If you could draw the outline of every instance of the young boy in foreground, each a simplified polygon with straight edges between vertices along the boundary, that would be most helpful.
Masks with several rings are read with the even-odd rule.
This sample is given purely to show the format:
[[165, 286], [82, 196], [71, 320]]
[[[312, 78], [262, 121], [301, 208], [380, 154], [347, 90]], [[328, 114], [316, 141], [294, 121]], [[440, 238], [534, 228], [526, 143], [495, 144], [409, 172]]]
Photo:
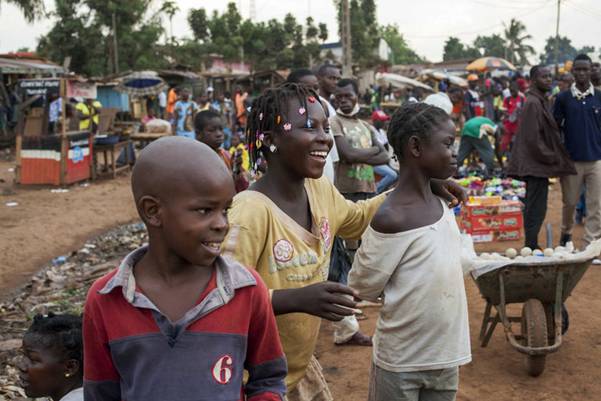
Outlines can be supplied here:
[[388, 133], [391, 145], [400, 162], [399, 183], [378, 209], [368, 229], [364, 233], [349, 276], [349, 286], [358, 292], [358, 298], [374, 301], [384, 293], [384, 302], [376, 327], [373, 358], [369, 387], [369, 401], [455, 401], [458, 384], [458, 366], [471, 362], [467, 305], [461, 263], [461, 239], [454, 215], [445, 202], [432, 193], [429, 182], [433, 179], [447, 179], [458, 167], [453, 149], [455, 128], [449, 116], [440, 108], [422, 103], [404, 105], [393, 116]]
[[[144, 149], [132, 173], [132, 189], [138, 212], [149, 232], [149, 244], [130, 253], [117, 269], [95, 282], [88, 294], [84, 315], [84, 390], [86, 400], [217, 400], [282, 401], [285, 391], [286, 366], [267, 289], [258, 274], [233, 261], [220, 256], [221, 244], [228, 230], [227, 211], [235, 194], [231, 173], [216, 153], [207, 146], [194, 140], [180, 137], [167, 137], [154, 142]], [[242, 382], [244, 369], [250, 374], [245, 386]]]

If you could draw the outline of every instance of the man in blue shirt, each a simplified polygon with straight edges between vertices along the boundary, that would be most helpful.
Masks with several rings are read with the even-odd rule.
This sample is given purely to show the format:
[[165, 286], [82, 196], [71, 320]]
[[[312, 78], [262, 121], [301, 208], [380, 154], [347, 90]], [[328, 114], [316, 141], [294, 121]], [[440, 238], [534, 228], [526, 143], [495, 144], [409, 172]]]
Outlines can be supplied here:
[[190, 93], [189, 89], [185, 88], [180, 91], [180, 100], [176, 102], [174, 110], [175, 119], [174, 120], [174, 131], [177, 136], [183, 136], [194, 139], [195, 137], [193, 121], [194, 120], [194, 116], [199, 109], [198, 105], [194, 101], [190, 100]]
[[572, 70], [575, 80], [570, 89], [559, 94], [555, 103], [553, 113], [555, 118], [562, 130], [564, 138], [565, 146], [571, 158], [575, 163], [577, 174], [563, 177], [561, 179], [563, 203], [561, 245], [571, 241], [571, 233], [574, 222], [574, 214], [583, 184], [586, 188], [586, 200], [587, 216], [585, 222], [584, 246], [601, 237], [601, 93], [595, 89], [591, 81], [592, 60], [586, 55], [580, 55], [575, 58]]

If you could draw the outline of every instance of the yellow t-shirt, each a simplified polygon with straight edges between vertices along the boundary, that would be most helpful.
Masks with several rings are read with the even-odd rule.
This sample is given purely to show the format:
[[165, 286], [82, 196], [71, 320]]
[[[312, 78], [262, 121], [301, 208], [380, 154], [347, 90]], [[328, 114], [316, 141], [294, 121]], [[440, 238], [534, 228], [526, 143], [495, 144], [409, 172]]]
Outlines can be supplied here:
[[[79, 125], [79, 130], [86, 130], [90, 128], [90, 119], [89, 117], [91, 113], [91, 109], [86, 103], [82, 102], [76, 105], [76, 110], [81, 112], [84, 117], [80, 120]], [[101, 108], [102, 106], [100, 102], [96, 100], [92, 103], [92, 107], [97, 110]], [[97, 127], [99, 123], [99, 114], [95, 114], [92, 118]]]
[[[305, 187], [312, 212], [312, 232], [307, 231], [286, 214], [264, 194], [250, 190], [237, 193], [229, 213], [230, 230], [224, 246], [224, 253], [245, 265], [256, 269], [270, 289], [282, 289], [299, 288], [324, 281], [327, 277], [333, 240], [335, 235], [350, 239], [358, 239], [367, 227], [372, 217], [384, 199], [384, 194], [368, 201], [355, 203], [346, 200], [326, 178], [315, 179], [305, 179]], [[316, 345], [321, 319], [311, 315], [299, 313], [276, 316], [281, 341], [287, 358], [289, 373], [286, 381], [288, 388], [294, 387], [304, 375]]]
[[245, 172], [250, 170], [250, 164], [249, 153], [244, 144], [241, 143], [236, 147], [231, 146], [229, 151], [232, 157], [232, 163], [236, 162], [235, 161], [235, 155], [238, 150], [240, 150], [242, 155], [242, 168]]

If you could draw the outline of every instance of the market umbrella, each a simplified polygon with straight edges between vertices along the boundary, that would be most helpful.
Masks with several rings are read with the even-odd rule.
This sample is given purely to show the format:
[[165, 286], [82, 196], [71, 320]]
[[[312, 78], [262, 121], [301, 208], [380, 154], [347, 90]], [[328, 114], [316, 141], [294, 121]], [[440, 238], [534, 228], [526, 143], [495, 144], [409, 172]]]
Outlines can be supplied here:
[[434, 91], [432, 87], [428, 85], [418, 81], [401, 75], [390, 73], [377, 73], [375, 78], [379, 82], [384, 83], [391, 84], [395, 87], [402, 88], [408, 87], [419, 88], [432, 92]]
[[434, 79], [440, 81], [446, 79], [452, 84], [461, 87], [467, 88], [468, 84], [467, 80], [461, 77], [444, 72], [440, 71], [432, 70], [425, 70], [422, 72], [422, 76], [426, 76]]
[[483, 57], [475, 60], [466, 67], [466, 70], [471, 71], [482, 71], [498, 69], [506, 69], [515, 71], [516, 67], [511, 63], [505, 59], [494, 57]]
[[133, 96], [141, 97], [143, 96], [156, 95], [165, 90], [169, 85], [153, 71], [142, 71], [140, 72], [135, 72], [127, 75], [121, 78], [119, 83], [116, 88], [117, 91]]

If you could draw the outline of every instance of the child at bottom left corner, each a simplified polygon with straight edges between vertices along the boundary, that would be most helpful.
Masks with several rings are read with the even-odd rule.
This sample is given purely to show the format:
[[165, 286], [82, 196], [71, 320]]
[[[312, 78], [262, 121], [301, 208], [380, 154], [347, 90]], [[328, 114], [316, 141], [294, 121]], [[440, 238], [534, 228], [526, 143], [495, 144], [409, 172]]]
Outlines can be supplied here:
[[24, 390], [26, 395], [31, 399], [45, 397], [50, 401], [84, 401], [82, 388], [83, 372], [82, 343], [82, 317], [69, 314], [56, 315], [51, 312], [47, 315], [36, 315], [31, 325], [25, 334], [22, 341], [22, 357], [19, 363], [19, 384]]
[[[132, 172], [132, 189], [137, 209], [148, 231], [150, 243], [128, 254], [118, 268], [95, 282], [88, 293], [84, 314], [84, 392], [86, 401], [107, 400], [147, 401], [184, 400], [217, 400], [280, 401], [284, 399], [287, 368], [266, 286], [258, 275], [237, 262], [220, 255], [221, 244], [228, 230], [227, 212], [235, 192], [231, 173], [216, 153], [207, 146], [190, 138], [168, 137], [157, 140], [144, 149]], [[248, 372], [248, 379], [243, 383], [244, 370]]]

